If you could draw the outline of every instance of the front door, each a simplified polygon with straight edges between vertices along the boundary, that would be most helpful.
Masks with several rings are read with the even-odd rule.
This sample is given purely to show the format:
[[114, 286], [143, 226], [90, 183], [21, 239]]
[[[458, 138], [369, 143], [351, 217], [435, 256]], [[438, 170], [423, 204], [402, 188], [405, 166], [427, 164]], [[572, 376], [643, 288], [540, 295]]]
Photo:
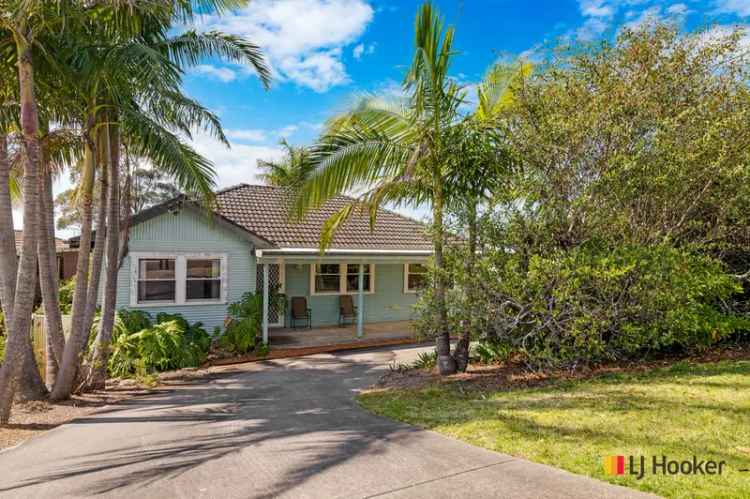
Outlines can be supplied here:
[[[285, 293], [284, 265], [276, 263], [269, 263], [269, 293], [275, 290], [279, 293]], [[284, 327], [284, 312], [283, 303], [276, 306], [271, 305], [268, 312], [269, 316], [269, 327]], [[256, 289], [258, 293], [262, 293], [263, 287], [263, 264], [257, 264], [256, 273]]]

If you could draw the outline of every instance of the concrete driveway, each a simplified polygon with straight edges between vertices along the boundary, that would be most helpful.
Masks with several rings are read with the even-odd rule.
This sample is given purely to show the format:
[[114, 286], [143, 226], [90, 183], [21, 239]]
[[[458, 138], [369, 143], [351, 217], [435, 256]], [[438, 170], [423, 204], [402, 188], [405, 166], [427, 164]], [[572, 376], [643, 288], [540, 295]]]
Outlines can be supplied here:
[[633, 491], [485, 450], [433, 433], [374, 416], [360, 409], [353, 400], [356, 391], [374, 382], [390, 362], [407, 362], [425, 348], [390, 348], [337, 355], [328, 354], [249, 365], [236, 372], [189, 386], [133, 400], [56, 429], [0, 455], [0, 497], [51, 497], [88, 496], [152, 498], [185, 497], [239, 498], [258, 497], [352, 498], [357, 497], [449, 497], [564, 498], [647, 497]]

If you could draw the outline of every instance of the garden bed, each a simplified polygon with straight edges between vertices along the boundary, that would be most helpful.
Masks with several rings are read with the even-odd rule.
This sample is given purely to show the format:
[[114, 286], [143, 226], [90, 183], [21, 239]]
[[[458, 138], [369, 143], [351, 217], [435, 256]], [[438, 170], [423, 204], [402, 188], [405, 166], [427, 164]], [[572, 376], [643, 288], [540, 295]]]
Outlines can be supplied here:
[[[384, 377], [378, 385], [359, 396], [360, 404], [380, 415], [433, 430], [472, 444], [614, 483], [670, 497], [750, 497], [750, 483], [750, 466], [750, 351], [746, 349], [726, 349], [687, 359], [667, 359], [639, 364], [608, 366], [571, 372], [528, 373], [518, 366], [494, 366], [472, 367], [468, 373], [442, 378], [428, 371], [396, 369]], [[656, 475], [648, 473], [640, 480], [630, 475], [607, 475], [603, 466], [605, 456], [632, 456], [692, 459], [726, 461], [725, 473], [721, 475]]]

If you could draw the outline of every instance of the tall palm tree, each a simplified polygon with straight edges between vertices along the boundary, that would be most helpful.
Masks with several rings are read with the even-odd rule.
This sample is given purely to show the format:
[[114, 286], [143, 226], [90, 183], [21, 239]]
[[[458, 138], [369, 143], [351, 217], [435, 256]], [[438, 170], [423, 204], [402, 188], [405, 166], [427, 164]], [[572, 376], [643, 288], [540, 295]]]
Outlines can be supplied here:
[[[38, 106], [35, 94], [34, 46], [40, 33], [59, 27], [59, 18], [54, 18], [49, 10], [54, 10], [47, 2], [26, 0], [0, 2], [0, 8], [4, 14], [0, 18], [0, 27], [4, 30], [3, 39], [15, 48], [18, 87], [20, 126], [24, 156], [23, 181], [24, 237], [17, 269], [12, 311], [12, 316], [8, 319], [9, 324], [4, 363], [0, 371], [0, 425], [8, 422], [15, 389], [19, 380], [27, 347], [37, 276], [36, 263], [38, 228], [38, 186], [41, 167]], [[12, 276], [4, 278], [4, 285]]]
[[[178, 134], [190, 135], [195, 128], [203, 128], [228, 145], [217, 117], [181, 92], [181, 75], [186, 67], [206, 57], [217, 56], [252, 66], [267, 86], [270, 74], [258, 47], [240, 38], [216, 32], [201, 34], [193, 31], [170, 37], [174, 12], [153, 12], [147, 10], [141, 14], [144, 21], [141, 31], [105, 46], [92, 40], [88, 46], [88, 58], [81, 58], [80, 42], [71, 47], [71, 67], [77, 69], [72, 74], [75, 80], [87, 82], [81, 86], [80, 102], [84, 103], [84, 133], [87, 137], [81, 179], [81, 241], [72, 314], [72, 331], [63, 356], [60, 373], [52, 394], [53, 399], [67, 398], [73, 389], [81, 353], [93, 321], [105, 247], [108, 256], [102, 319], [96, 341], [89, 385], [102, 386], [106, 372], [105, 368], [114, 317], [119, 241], [119, 230], [105, 230], [104, 220], [119, 214], [119, 202], [109, 200], [119, 195], [113, 191], [119, 184], [119, 157], [121, 137], [125, 137], [134, 153], [148, 158], [156, 168], [170, 174], [185, 191], [199, 195], [211, 201], [215, 175], [212, 165], [181, 140]], [[92, 233], [91, 209], [94, 179], [100, 169], [99, 207], [109, 215], [100, 214], [90, 266], [88, 250]], [[109, 221], [107, 227], [118, 227]]]
[[[513, 64], [498, 63], [493, 65], [476, 88], [476, 106], [473, 111], [447, 134], [449, 168], [445, 178], [446, 196], [451, 206], [451, 211], [460, 213], [466, 221], [467, 256], [464, 260], [464, 271], [466, 276], [474, 275], [477, 258], [479, 232], [478, 228], [480, 207], [505, 192], [504, 185], [509, 176], [513, 161], [501, 135], [497, 133], [498, 123], [511, 110], [516, 101], [516, 90], [532, 72], [532, 64], [521, 61]], [[468, 363], [470, 341], [474, 328], [472, 319], [474, 315], [469, 312], [463, 321], [463, 331], [453, 351], [458, 371], [465, 371]], [[474, 298], [475, 288], [469, 285], [464, 291], [467, 305], [464, 310], [469, 311], [473, 303], [478, 301]]]
[[437, 318], [435, 331], [439, 371], [443, 374], [455, 373], [456, 363], [451, 355], [445, 298], [446, 284], [444, 255], [445, 233], [444, 221], [445, 193], [443, 179], [448, 164], [444, 139], [447, 131], [457, 122], [464, 92], [449, 76], [454, 30], [450, 27], [445, 29], [442, 20], [430, 3], [426, 2], [419, 8], [415, 24], [415, 50], [411, 66], [403, 82], [403, 89], [408, 98], [404, 103], [377, 98], [367, 98], [349, 112], [332, 120], [315, 150], [316, 168], [301, 190], [297, 204], [298, 213], [319, 205], [338, 193], [364, 188], [364, 192], [351, 204], [334, 215], [325, 225], [322, 246], [329, 244], [333, 233], [356, 209], [368, 211], [374, 217], [378, 207], [384, 203], [413, 204], [430, 201], [432, 209], [432, 234], [435, 274], [433, 291]]
[[310, 155], [310, 151], [303, 147], [295, 147], [288, 143], [286, 139], [282, 139], [280, 143], [284, 150], [284, 156], [280, 161], [260, 160], [257, 161], [258, 166], [263, 172], [260, 176], [261, 179], [270, 185], [288, 188], [294, 191], [299, 189], [309, 177], [315, 166]]

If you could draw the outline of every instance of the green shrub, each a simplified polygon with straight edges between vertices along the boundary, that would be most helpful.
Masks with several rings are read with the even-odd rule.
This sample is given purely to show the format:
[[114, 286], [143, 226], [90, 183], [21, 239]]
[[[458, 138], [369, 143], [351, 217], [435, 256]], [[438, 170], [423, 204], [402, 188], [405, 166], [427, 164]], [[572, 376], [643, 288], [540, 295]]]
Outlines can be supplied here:
[[522, 354], [531, 367], [572, 366], [577, 364], [635, 358], [651, 352], [704, 349], [739, 331], [750, 328], [747, 317], [732, 312], [725, 304], [743, 288], [716, 259], [665, 246], [622, 246], [614, 248], [600, 248], [592, 245], [525, 258], [522, 254], [502, 251], [481, 258], [476, 274], [462, 281], [479, 289], [470, 308], [452, 312], [471, 317], [477, 330], [482, 333], [482, 347], [476, 352], [489, 362], [517, 353]]
[[253, 350], [256, 345], [256, 340], [260, 332], [262, 324], [262, 295], [247, 292], [242, 297], [240, 301], [230, 304], [228, 308], [229, 319], [225, 330], [217, 340], [220, 347], [234, 354], [244, 354]]
[[418, 369], [431, 369], [435, 367], [437, 358], [437, 351], [433, 350], [433, 351], [419, 353], [417, 358], [412, 365], [413, 368]]
[[4, 358], [5, 350], [5, 345], [6, 339], [4, 335], [0, 335], [0, 366], [2, 363]]
[[109, 371], [112, 376], [123, 377], [134, 375], [143, 376], [154, 372], [187, 367], [196, 367], [204, 362], [210, 346], [210, 337], [200, 323], [191, 324], [178, 314], [158, 314], [154, 323], [150, 315], [141, 311], [119, 310], [116, 317], [109, 366]]
[[474, 349], [474, 354], [482, 364], [493, 364], [507, 361], [512, 352], [508, 344], [485, 340], [477, 344]]
[[63, 315], [71, 315], [73, 298], [75, 290], [75, 279], [72, 278], [67, 280], [60, 282], [59, 289], [59, 298], [60, 310]]

